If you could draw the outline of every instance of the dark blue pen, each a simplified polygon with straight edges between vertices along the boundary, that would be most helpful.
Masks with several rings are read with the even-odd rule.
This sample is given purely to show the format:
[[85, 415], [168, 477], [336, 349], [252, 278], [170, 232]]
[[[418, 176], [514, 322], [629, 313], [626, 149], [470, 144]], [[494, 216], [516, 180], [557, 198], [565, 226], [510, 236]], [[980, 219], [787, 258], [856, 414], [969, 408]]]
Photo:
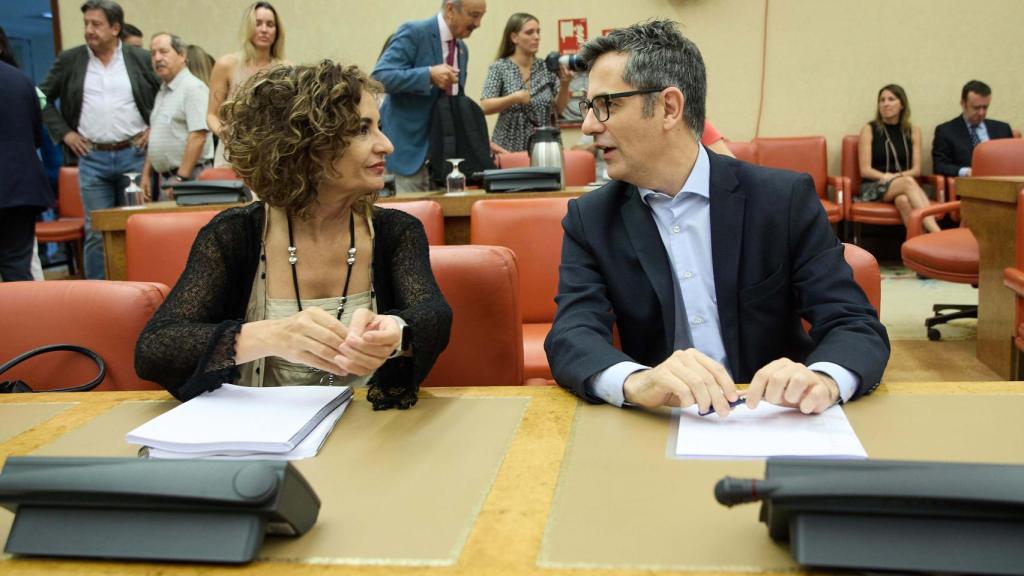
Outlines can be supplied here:
[[[746, 397], [741, 397], [734, 401], [728, 401], [729, 408], [734, 408], [746, 402]], [[706, 416], [715, 413], [715, 409], [712, 405], [707, 412], [702, 413], [698, 412], [698, 416]]]

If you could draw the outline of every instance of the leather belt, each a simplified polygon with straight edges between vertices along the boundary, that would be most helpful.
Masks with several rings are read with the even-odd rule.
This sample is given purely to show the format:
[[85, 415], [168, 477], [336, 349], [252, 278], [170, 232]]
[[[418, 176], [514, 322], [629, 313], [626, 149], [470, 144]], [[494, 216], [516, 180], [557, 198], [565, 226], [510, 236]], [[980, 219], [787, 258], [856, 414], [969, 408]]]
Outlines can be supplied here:
[[133, 145], [135, 139], [131, 138], [120, 142], [110, 143], [92, 143], [92, 149], [98, 151], [117, 151], [125, 149]]

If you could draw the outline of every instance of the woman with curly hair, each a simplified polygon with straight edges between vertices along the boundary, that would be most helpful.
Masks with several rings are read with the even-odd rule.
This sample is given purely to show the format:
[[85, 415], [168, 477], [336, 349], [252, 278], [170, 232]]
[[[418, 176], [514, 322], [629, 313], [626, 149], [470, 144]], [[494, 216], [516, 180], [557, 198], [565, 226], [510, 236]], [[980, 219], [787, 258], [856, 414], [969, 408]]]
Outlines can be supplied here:
[[416, 403], [418, 387], [448, 342], [452, 315], [432, 276], [425, 233], [419, 221], [403, 212], [374, 206], [375, 193], [383, 187], [384, 160], [394, 147], [381, 131], [376, 98], [382, 88], [354, 66], [344, 67], [326, 60], [315, 66], [278, 67], [255, 74], [220, 111], [225, 121], [224, 139], [227, 157], [244, 181], [262, 191], [262, 200], [220, 213], [199, 233], [180, 281], [139, 337], [135, 364], [140, 377], [158, 382], [182, 401], [227, 382], [253, 386], [367, 384], [374, 409], [407, 408]]
[[[219, 113], [222, 104], [233, 96], [238, 87], [254, 73], [285, 62], [285, 34], [284, 27], [276, 10], [270, 2], [258, 1], [250, 5], [243, 15], [239, 33], [240, 50], [225, 55], [216, 60], [211, 72], [208, 84], [210, 88], [207, 117], [207, 125], [216, 137], [222, 139], [223, 119]], [[215, 166], [219, 167], [228, 165], [224, 158], [223, 145], [219, 144], [215, 154]]]

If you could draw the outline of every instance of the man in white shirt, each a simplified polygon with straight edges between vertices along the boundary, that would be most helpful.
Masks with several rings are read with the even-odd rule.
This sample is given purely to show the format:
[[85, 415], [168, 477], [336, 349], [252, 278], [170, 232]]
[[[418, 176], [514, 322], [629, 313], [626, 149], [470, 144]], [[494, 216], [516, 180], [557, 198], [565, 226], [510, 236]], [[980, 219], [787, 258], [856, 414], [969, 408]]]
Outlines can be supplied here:
[[[78, 164], [81, 196], [86, 213], [85, 270], [86, 279], [102, 279], [106, 276], [102, 239], [91, 227], [91, 211], [124, 204], [125, 173], [142, 173], [148, 134], [148, 121], [160, 80], [153, 72], [147, 51], [121, 42], [124, 20], [123, 9], [112, 0], [87, 0], [82, 6], [86, 44], [60, 53], [40, 87], [49, 101], [42, 115], [53, 140], [64, 143], [65, 165]], [[58, 99], [60, 111], [52, 104]]]
[[[812, 414], [876, 389], [890, 353], [886, 332], [843, 258], [844, 248], [832, 231], [808, 175], [758, 167], [712, 152], [700, 144], [705, 118], [706, 74], [700, 51], [667, 20], [621, 28], [586, 44], [580, 54], [589, 67], [588, 99], [581, 104], [584, 131], [604, 153], [611, 183], [570, 201], [565, 219], [556, 316], [545, 347], [555, 381], [588, 401], [651, 407], [697, 405], [703, 414], [712, 409], [724, 418], [741, 397], [734, 382], [750, 382], [745, 401], [751, 409], [763, 400]], [[617, 326], [621, 347], [612, 346], [612, 327]], [[812, 325], [808, 333], [802, 328], [802, 318]]]
[[178, 36], [168, 33], [157, 33], [151, 40], [150, 53], [154, 70], [163, 82], [156, 98], [150, 119], [151, 133], [141, 184], [146, 200], [155, 200], [159, 198], [159, 190], [151, 190], [152, 174], [158, 174], [162, 185], [195, 179], [205, 166], [212, 163], [213, 147], [206, 120], [209, 91], [208, 87], [187, 69], [187, 44]]

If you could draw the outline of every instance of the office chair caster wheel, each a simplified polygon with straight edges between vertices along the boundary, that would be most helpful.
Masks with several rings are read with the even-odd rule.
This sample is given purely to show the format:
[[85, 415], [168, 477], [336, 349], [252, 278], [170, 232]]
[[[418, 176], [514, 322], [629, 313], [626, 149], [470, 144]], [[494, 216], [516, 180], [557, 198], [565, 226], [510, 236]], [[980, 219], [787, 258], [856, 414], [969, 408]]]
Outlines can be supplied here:
[[941, 338], [941, 334], [938, 329], [934, 328], [927, 328], [927, 334], [929, 341], [939, 341]]

